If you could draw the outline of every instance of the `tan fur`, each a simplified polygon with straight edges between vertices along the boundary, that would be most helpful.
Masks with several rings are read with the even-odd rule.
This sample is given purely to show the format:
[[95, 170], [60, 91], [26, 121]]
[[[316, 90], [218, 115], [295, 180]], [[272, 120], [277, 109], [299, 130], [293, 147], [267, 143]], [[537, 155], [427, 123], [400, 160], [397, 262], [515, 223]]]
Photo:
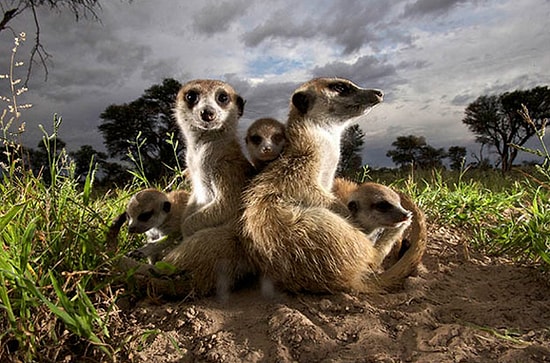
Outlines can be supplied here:
[[[236, 281], [252, 270], [244, 255], [236, 231], [236, 225], [241, 209], [241, 192], [254, 169], [244, 155], [237, 140], [236, 131], [237, 123], [243, 111], [244, 102], [231, 86], [221, 81], [197, 80], [185, 84], [178, 94], [176, 102], [176, 117], [187, 142], [187, 166], [192, 182], [192, 193], [182, 224], [183, 242], [167, 254], [164, 260], [189, 274], [196, 293], [207, 294], [216, 290], [221, 294], [232, 287]], [[220, 94], [224, 94], [223, 103], [219, 98]]]
[[125, 212], [128, 220], [128, 231], [131, 233], [146, 233], [148, 244], [130, 254], [135, 257], [147, 257], [149, 263], [155, 263], [162, 255], [165, 250], [173, 245], [175, 240], [181, 235], [180, 231], [181, 219], [189, 198], [189, 194], [183, 190], [177, 190], [167, 193], [151, 188], [140, 191], [132, 196], [128, 204]]
[[[359, 185], [354, 182], [341, 178], [336, 178], [333, 187], [333, 194], [349, 207], [350, 198], [359, 201], [356, 212], [352, 212], [351, 220], [358, 226], [376, 243], [387, 246], [393, 245], [391, 252], [386, 258], [383, 265], [388, 265], [389, 269], [402, 257], [403, 251], [412, 246], [416, 251], [408, 256], [411, 266], [419, 265], [426, 248], [427, 233], [424, 213], [409, 196], [404, 193], [379, 184], [370, 182]], [[384, 225], [384, 216], [368, 207], [368, 200], [373, 201], [377, 198], [381, 200], [385, 199], [395, 206], [399, 206], [406, 210], [412, 212], [412, 219], [408, 227], [400, 226], [393, 228]], [[408, 241], [409, 246], [402, 247], [403, 240]], [[397, 272], [393, 269], [390, 276], [394, 276]], [[369, 196], [374, 194], [374, 198]], [[399, 219], [399, 213], [396, 218]]]
[[241, 190], [248, 177], [252, 174], [252, 167], [242, 152], [236, 136], [237, 123], [244, 110], [244, 101], [228, 83], [215, 80], [194, 80], [183, 85], [176, 98], [175, 116], [186, 141], [186, 160], [188, 173], [191, 179], [192, 191], [181, 229], [185, 238], [201, 229], [219, 226], [237, 218]]
[[287, 128], [287, 143], [281, 156], [253, 180], [244, 197], [243, 232], [246, 238], [243, 242], [248, 253], [263, 274], [290, 291], [332, 292], [337, 291], [371, 291], [376, 287], [365, 279], [373, 275], [373, 269], [378, 267], [379, 254], [371, 242], [362, 231], [332, 209], [337, 205], [338, 213], [348, 213], [340, 208], [343, 204], [332, 195], [331, 191], [339, 156], [341, 135], [347, 126], [356, 118], [365, 114], [382, 100], [382, 91], [361, 89], [348, 80], [323, 78], [310, 81], [298, 88], [292, 96]]
[[336, 177], [333, 183], [332, 192], [336, 198], [342, 202], [343, 204], [347, 205], [349, 200], [349, 196], [358, 188], [358, 184], [354, 182], [344, 178]]
[[401, 248], [401, 241], [406, 228], [410, 225], [414, 214], [401, 206], [401, 202], [399, 194], [390, 188], [380, 184], [371, 182], [360, 184], [350, 195], [347, 202], [348, 208], [352, 215], [351, 220], [364, 231], [375, 244], [380, 253], [381, 260], [377, 261], [380, 265], [396, 244]]
[[257, 171], [261, 171], [268, 164], [279, 156], [283, 149], [286, 141], [285, 130], [285, 125], [278, 121], [272, 118], [262, 118], [255, 120], [249, 127], [245, 139], [245, 143], [252, 163]]

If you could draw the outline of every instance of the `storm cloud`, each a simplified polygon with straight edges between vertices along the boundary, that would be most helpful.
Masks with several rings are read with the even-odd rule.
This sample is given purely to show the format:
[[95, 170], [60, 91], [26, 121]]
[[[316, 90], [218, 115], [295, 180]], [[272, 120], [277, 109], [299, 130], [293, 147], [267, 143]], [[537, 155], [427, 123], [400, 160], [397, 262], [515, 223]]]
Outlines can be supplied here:
[[[302, 82], [317, 76], [338, 76], [348, 78], [363, 86], [383, 89], [386, 95], [384, 103], [359, 122], [366, 134], [363, 161], [374, 166], [390, 166], [392, 161], [384, 156], [397, 136], [413, 134], [424, 136], [433, 147], [459, 145], [476, 148], [474, 137], [461, 122], [465, 107], [479, 96], [550, 84], [549, 33], [546, 26], [550, 8], [548, 0], [503, 1], [491, 0], [417, 0], [385, 1], [365, 0], [302, 2], [274, 0], [267, 3], [253, 0], [186, 2], [159, 0], [153, 2], [141, 1], [104, 1], [98, 14], [100, 22], [82, 19], [77, 23], [71, 13], [40, 10], [41, 39], [48, 53], [48, 81], [44, 82], [44, 71], [36, 64], [28, 90], [20, 101], [33, 103], [33, 107], [22, 114], [27, 126], [23, 141], [34, 148], [41, 137], [38, 124], [49, 126], [54, 113], [64, 118], [60, 135], [71, 151], [86, 143], [103, 150], [101, 134], [97, 131], [99, 116], [107, 106], [131, 101], [139, 97], [144, 90], [168, 77], [184, 82], [196, 78], [215, 78], [230, 82], [247, 101], [239, 129], [242, 134], [249, 123], [260, 117], [286, 118], [290, 94]], [[14, 32], [27, 31], [28, 39], [17, 56], [25, 60], [28, 56], [34, 35], [32, 17], [20, 17], [12, 26]], [[6, 73], [13, 41], [12, 33], [2, 32], [0, 36], [0, 73]], [[6, 84], [0, 79], [0, 92], [7, 92]]]

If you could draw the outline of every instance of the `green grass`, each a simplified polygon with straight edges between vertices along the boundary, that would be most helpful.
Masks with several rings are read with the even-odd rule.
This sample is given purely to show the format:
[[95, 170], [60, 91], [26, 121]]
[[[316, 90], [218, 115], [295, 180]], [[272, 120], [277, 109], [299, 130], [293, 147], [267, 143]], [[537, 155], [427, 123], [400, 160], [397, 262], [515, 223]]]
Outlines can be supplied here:
[[[117, 276], [112, 272], [112, 264], [120, 254], [134, 247], [136, 240], [131, 240], [123, 231], [117, 251], [108, 252], [104, 237], [110, 222], [121, 211], [129, 195], [143, 184], [142, 177], [135, 177], [135, 183], [125, 188], [102, 193], [94, 192], [92, 173], [82, 186], [77, 183], [70, 164], [66, 165], [62, 153], [53, 152], [58, 156], [51, 160], [51, 184], [46, 184], [42, 178], [34, 176], [29, 172], [8, 172], [22, 169], [16, 165], [9, 166], [0, 185], [3, 202], [0, 206], [0, 332], [0, 358], [10, 353], [23, 361], [40, 360], [54, 360], [59, 354], [98, 359], [120, 354], [124, 349], [124, 342], [138, 338], [130, 337], [113, 339], [113, 332], [117, 324], [112, 314], [118, 294]], [[519, 173], [514, 179], [505, 180], [506, 187], [496, 171], [494, 180], [499, 180], [498, 185], [491, 185], [492, 178], [484, 177], [478, 180], [467, 173], [433, 172], [413, 177], [394, 175], [393, 185], [410, 193], [424, 210], [430, 222], [464, 228], [472, 232], [472, 244], [485, 251], [499, 255], [504, 254], [519, 261], [546, 269], [550, 268], [550, 213], [549, 190]], [[54, 139], [44, 136], [44, 142]], [[376, 172], [371, 172], [370, 177], [376, 177]]]
[[47, 185], [41, 179], [28, 172], [5, 174], [0, 185], [3, 202], [0, 208], [0, 290], [2, 314], [5, 318], [0, 321], [1, 356], [16, 348], [16, 353], [25, 361], [33, 359], [50, 359], [61, 352], [56, 351], [64, 339], [68, 339], [66, 331], [75, 339], [75, 349], [86, 350], [88, 345], [95, 347], [104, 354], [109, 354], [112, 349], [109, 345], [108, 315], [104, 313], [111, 306], [105, 306], [106, 302], [97, 299], [99, 293], [114, 301], [114, 296], [110, 296], [110, 284], [114, 281], [110, 271], [110, 257], [106, 253], [104, 237], [107, 227], [115, 212], [113, 199], [110, 195], [97, 199], [91, 199], [92, 183], [89, 177], [83, 186], [79, 185], [69, 169], [58, 169], [61, 159], [52, 160], [51, 184]]

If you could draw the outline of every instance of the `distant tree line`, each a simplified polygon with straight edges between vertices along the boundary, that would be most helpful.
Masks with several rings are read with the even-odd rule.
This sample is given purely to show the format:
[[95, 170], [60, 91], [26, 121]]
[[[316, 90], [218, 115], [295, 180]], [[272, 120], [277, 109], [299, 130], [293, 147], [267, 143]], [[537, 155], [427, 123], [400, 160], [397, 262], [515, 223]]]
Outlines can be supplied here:
[[[143, 95], [130, 103], [108, 106], [100, 116], [102, 121], [99, 126], [108, 154], [94, 150], [92, 146], [86, 145], [68, 155], [75, 164], [75, 174], [84, 176], [89, 172], [92, 158], [100, 181], [107, 183], [126, 183], [131, 177], [127, 170], [140, 167], [149, 181], [154, 182], [170, 175], [179, 161], [184, 162], [185, 149], [172, 110], [176, 95], [182, 84], [170, 78], [145, 90]], [[495, 165], [505, 172], [510, 170], [518, 154], [519, 149], [511, 145], [523, 146], [535, 133], [535, 128], [546, 127], [550, 112], [550, 91], [547, 86], [524, 91], [507, 92], [500, 95], [481, 96], [466, 107], [463, 121], [476, 136], [476, 140], [480, 145], [480, 155], [475, 157], [477, 167], [491, 167], [490, 163], [483, 155], [483, 149], [488, 148], [495, 151], [499, 158]], [[423, 169], [444, 168], [446, 159], [451, 170], [458, 170], [464, 167], [467, 152], [464, 146], [452, 146], [447, 149], [430, 146], [422, 135], [398, 136], [387, 154], [397, 167]], [[364, 143], [364, 133], [358, 125], [352, 125], [343, 135], [341, 147], [341, 160], [337, 170], [337, 175], [353, 178], [362, 167], [361, 153]], [[53, 160], [54, 155], [47, 154], [53, 152], [40, 143], [36, 149], [25, 149], [26, 163], [34, 172], [48, 178], [48, 160]], [[529, 124], [518, 114], [523, 105], [527, 106], [533, 123]], [[66, 144], [57, 138], [57, 154]], [[0, 161], [6, 158], [2, 153]]]
[[444, 167], [443, 159], [449, 159], [451, 170], [459, 170], [464, 164], [467, 152], [465, 147], [457, 146], [451, 146], [447, 151], [443, 148], [435, 148], [427, 143], [423, 136], [408, 135], [410, 136], [400, 136], [392, 143], [393, 149], [388, 151], [386, 155], [391, 158], [394, 163], [399, 167], [404, 168], [412, 167], [414, 169], [431, 169]]

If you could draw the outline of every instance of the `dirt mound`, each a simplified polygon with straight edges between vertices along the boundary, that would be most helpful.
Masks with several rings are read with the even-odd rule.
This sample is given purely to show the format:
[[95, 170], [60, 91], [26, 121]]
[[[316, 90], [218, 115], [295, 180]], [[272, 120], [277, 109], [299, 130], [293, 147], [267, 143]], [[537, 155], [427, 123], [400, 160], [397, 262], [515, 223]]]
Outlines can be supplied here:
[[234, 293], [222, 301], [214, 297], [191, 301], [162, 303], [143, 300], [120, 314], [128, 328], [124, 335], [137, 337], [129, 342], [129, 355], [122, 359], [139, 362], [425, 362], [550, 362], [550, 287], [535, 269], [515, 265], [503, 259], [493, 259], [467, 251], [467, 245], [458, 232], [430, 226], [428, 252], [424, 258], [424, 267], [417, 277], [410, 278], [402, 292], [375, 296], [342, 294], [330, 295], [291, 295], [280, 292], [262, 294], [261, 288], [252, 288]]

